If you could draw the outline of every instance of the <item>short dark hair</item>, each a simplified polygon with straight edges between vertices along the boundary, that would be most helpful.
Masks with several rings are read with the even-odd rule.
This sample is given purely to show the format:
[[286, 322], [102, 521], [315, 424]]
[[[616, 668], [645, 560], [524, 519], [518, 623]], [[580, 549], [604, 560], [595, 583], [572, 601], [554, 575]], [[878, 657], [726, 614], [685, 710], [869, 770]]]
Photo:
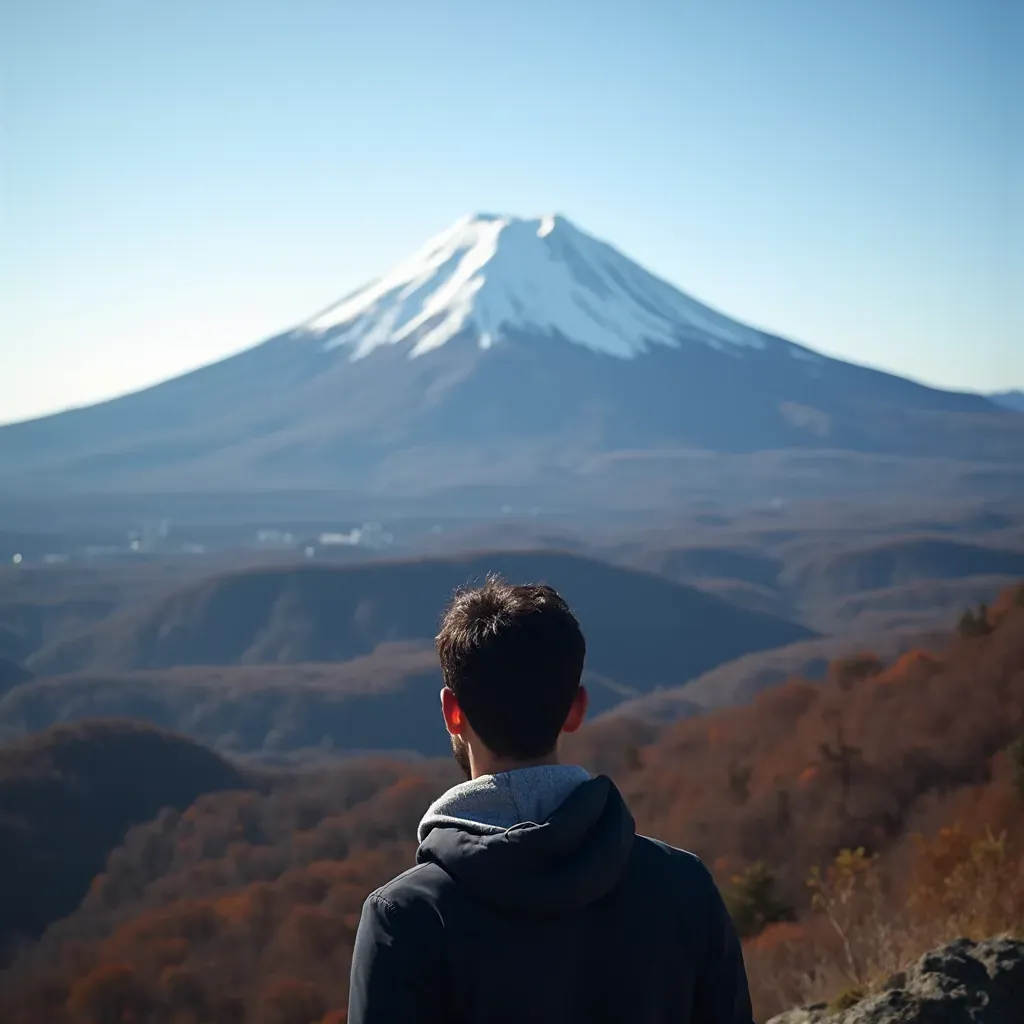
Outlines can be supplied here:
[[457, 592], [444, 617], [436, 643], [445, 685], [454, 693], [471, 727], [490, 751], [497, 756], [524, 761], [545, 756], [553, 750], [580, 684], [585, 657], [585, 642], [580, 626], [565, 600], [552, 587], [540, 584], [514, 585], [492, 575], [482, 587]]

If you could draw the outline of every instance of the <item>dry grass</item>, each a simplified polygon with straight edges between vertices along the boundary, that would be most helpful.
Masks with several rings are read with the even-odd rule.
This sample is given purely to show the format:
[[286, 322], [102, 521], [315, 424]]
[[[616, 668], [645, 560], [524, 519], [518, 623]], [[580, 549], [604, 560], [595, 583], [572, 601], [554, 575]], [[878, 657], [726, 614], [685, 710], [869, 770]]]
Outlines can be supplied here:
[[842, 851], [826, 869], [813, 871], [807, 883], [812, 892], [812, 914], [802, 922], [773, 924], [746, 945], [746, 956], [752, 991], [759, 1013], [768, 1016], [797, 1004], [829, 1003], [838, 1010], [873, 992], [928, 951], [960, 937], [979, 939], [1001, 934], [1024, 935], [1024, 856], [1011, 846], [1005, 833], [972, 834], [956, 826], [942, 828], [933, 838], [911, 837], [914, 849], [906, 876], [896, 882], [877, 856], [867, 854], [863, 849]]

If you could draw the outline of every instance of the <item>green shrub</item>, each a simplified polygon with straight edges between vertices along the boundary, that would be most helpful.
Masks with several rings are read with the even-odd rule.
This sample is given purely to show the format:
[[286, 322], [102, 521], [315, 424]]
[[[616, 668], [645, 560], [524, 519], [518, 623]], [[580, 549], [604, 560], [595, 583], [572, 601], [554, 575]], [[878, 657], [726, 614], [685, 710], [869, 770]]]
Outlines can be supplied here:
[[757, 862], [733, 878], [730, 886], [726, 888], [723, 895], [732, 920], [741, 937], [751, 937], [761, 932], [768, 924], [793, 920], [795, 916], [794, 909], [779, 898], [776, 892], [776, 879], [774, 874], [763, 862]]

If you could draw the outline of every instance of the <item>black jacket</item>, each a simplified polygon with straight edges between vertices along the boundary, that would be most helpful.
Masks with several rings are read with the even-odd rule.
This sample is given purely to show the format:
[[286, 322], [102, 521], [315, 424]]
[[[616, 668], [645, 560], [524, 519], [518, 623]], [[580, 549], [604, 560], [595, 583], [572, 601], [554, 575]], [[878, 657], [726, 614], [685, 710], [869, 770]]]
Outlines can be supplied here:
[[349, 1024], [724, 1024], [751, 1024], [752, 1016], [740, 945], [711, 875], [695, 856], [635, 834], [634, 822], [616, 787], [604, 776], [580, 784], [544, 824], [525, 823], [498, 834], [478, 834], [469, 827], [434, 828], [419, 847], [417, 865], [371, 895], [365, 903], [357, 934], [351, 973]]

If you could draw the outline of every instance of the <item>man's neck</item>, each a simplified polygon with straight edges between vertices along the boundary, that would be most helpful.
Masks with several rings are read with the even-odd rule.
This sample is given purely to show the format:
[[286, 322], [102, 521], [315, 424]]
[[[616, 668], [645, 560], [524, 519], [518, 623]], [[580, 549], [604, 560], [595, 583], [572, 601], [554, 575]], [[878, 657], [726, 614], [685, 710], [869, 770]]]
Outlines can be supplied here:
[[556, 766], [560, 764], [557, 751], [536, 759], [524, 760], [497, 757], [488, 751], [484, 751], [479, 753], [471, 748], [470, 753], [471, 778], [476, 779], [485, 775], [493, 775], [528, 768], [551, 766]]

